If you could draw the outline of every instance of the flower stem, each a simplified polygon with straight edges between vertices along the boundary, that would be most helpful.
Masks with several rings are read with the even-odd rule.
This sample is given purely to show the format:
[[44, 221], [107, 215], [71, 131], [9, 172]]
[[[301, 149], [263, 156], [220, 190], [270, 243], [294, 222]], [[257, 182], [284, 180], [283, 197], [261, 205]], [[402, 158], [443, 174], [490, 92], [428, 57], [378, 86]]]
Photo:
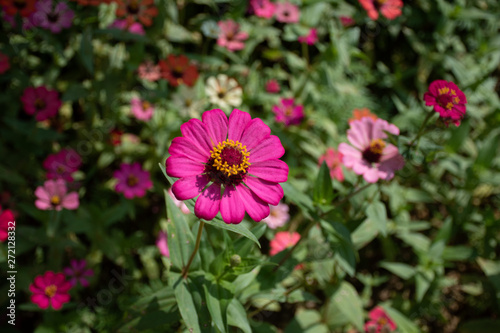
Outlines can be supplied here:
[[429, 120], [434, 114], [434, 112], [432, 111], [427, 114], [427, 115], [419, 129], [419, 130], [415, 138], [410, 142], [409, 147], [408, 149], [412, 149], [411, 148], [417, 139], [418, 140], [417, 144], [417, 148], [420, 141], [420, 138], [426, 125]]
[[60, 211], [57, 211], [53, 210], [52, 212], [51, 210], [50, 218], [47, 227], [47, 236], [50, 238], [54, 238], [56, 234], [60, 219]]
[[309, 67], [309, 58], [308, 47], [307, 43], [301, 43], [302, 45], [302, 49], [303, 57], [304, 57], [306, 61], [307, 67]]
[[200, 220], [200, 223], [196, 240], [195, 247], [187, 264], [183, 269], [182, 273], [182, 277], [185, 279], [186, 279], [188, 274], [189, 268], [199, 248], [202, 233], [205, 222], [202, 220]]

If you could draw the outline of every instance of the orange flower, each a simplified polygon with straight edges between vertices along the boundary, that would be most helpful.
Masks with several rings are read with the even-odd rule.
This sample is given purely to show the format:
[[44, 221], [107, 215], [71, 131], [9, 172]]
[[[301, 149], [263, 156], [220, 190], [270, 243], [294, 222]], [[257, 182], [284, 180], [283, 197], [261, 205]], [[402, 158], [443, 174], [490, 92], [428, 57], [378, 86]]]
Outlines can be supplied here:
[[199, 75], [197, 69], [195, 65], [190, 63], [188, 58], [183, 55], [176, 56], [171, 54], [164, 60], [160, 60], [159, 64], [161, 72], [161, 76], [165, 79], [168, 80], [171, 85], [175, 87], [181, 84], [185, 84], [190, 87], [194, 85]]
[[367, 108], [363, 108], [361, 109], [354, 109], [353, 112], [353, 118], [350, 118], [348, 122], [351, 123], [352, 121], [359, 120], [365, 117], [368, 117], [373, 119], [374, 120], [378, 119], [378, 118], [375, 114], [371, 113], [369, 109]]
[[145, 26], [152, 26], [152, 19], [158, 15], [158, 9], [154, 4], [154, 0], [116, 0], [118, 7], [116, 11], [116, 16], [125, 18], [129, 24], [129, 25], [137, 21], [141, 23]]

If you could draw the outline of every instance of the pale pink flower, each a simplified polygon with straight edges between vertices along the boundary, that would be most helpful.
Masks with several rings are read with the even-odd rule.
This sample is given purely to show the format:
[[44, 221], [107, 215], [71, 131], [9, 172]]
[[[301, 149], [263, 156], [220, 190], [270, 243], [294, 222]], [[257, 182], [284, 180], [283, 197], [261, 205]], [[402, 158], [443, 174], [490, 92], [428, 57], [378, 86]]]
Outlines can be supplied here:
[[76, 210], [79, 206], [79, 201], [78, 194], [75, 192], [67, 193], [67, 187], [65, 181], [62, 179], [57, 179], [55, 180], [49, 180], [45, 181], [44, 185], [37, 188], [35, 192], [37, 199], [35, 202], [36, 207], [41, 210], [55, 210], [59, 211], [63, 208], [70, 210]]
[[190, 210], [189, 209], [184, 202], [185, 201], [181, 201], [176, 198], [172, 191], [172, 188], [169, 188], [168, 193], [172, 199], [175, 205], [185, 214], [190, 214]]
[[140, 78], [149, 81], [156, 81], [160, 79], [161, 78], [161, 74], [160, 67], [159, 65], [153, 63], [152, 61], [148, 60], [140, 65], [138, 68], [138, 74]]
[[282, 226], [288, 221], [290, 217], [289, 213], [289, 209], [288, 205], [285, 204], [281, 202], [278, 205], [274, 206], [275, 205], [270, 205], [270, 215], [261, 221], [264, 222], [268, 225], [269, 228], [274, 229], [278, 228]]
[[300, 12], [299, 7], [287, 1], [284, 2], [277, 2], [276, 4], [275, 15], [278, 22], [285, 23], [295, 23], [299, 22], [300, 14]]
[[150, 103], [148, 101], [142, 100], [138, 98], [132, 98], [131, 101], [131, 111], [134, 116], [139, 120], [145, 121], [149, 121], [152, 117], [154, 112], [154, 106]]
[[219, 21], [218, 24], [220, 31], [217, 43], [219, 46], [227, 48], [231, 52], [243, 49], [244, 47], [244, 42], [248, 37], [248, 33], [241, 31], [240, 30], [239, 24], [234, 21], [230, 19], [225, 21]]
[[170, 256], [170, 254], [168, 246], [168, 239], [167, 235], [164, 231], [160, 231], [157, 238], [156, 243], [156, 245], [158, 249], [161, 254], [162, 255], [169, 258]]
[[265, 18], [269, 19], [273, 16], [275, 12], [276, 6], [275, 4], [268, 0], [250, 0], [250, 7], [253, 12], [256, 16]]
[[316, 43], [318, 41], [317, 30], [318, 29], [312, 28], [307, 35], [298, 37], [298, 41], [302, 43], [307, 43], [308, 45], [312, 45]]
[[342, 142], [339, 146], [339, 150], [343, 155], [343, 162], [346, 167], [351, 168], [357, 175], [362, 175], [367, 182], [374, 183], [380, 179], [389, 180], [393, 178], [395, 171], [401, 169], [404, 165], [404, 160], [397, 147], [383, 140], [388, 137], [386, 132], [390, 133], [394, 135], [399, 135], [399, 130], [395, 125], [391, 124], [384, 120], [380, 119], [375, 120], [369, 117], [365, 117], [360, 120], [355, 120], [350, 123], [350, 128], [346, 134], [352, 146]]
[[273, 256], [286, 249], [293, 246], [298, 242], [301, 237], [297, 232], [293, 232], [293, 233], [286, 231], [276, 233], [275, 238], [270, 241], [270, 255]]
[[343, 154], [331, 147], [327, 149], [325, 154], [320, 157], [318, 163], [320, 167], [324, 160], [330, 171], [330, 175], [332, 179], [336, 179], [341, 182], [345, 179], [344, 178], [342, 167], [341, 168], [342, 162]]

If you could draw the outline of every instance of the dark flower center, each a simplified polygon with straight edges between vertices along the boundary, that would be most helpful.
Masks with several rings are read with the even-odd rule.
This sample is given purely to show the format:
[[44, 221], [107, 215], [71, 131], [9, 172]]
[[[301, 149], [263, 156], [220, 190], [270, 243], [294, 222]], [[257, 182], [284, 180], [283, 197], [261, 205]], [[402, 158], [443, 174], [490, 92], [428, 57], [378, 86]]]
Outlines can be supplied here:
[[14, 0], [14, 4], [13, 2], [14, 7], [15, 7], [20, 10], [24, 9], [26, 6], [27, 5], [26, 0]]
[[362, 154], [364, 160], [370, 163], [377, 163], [379, 162], [382, 155], [382, 153], [386, 145], [384, 141], [381, 139], [373, 139], [369, 147], [364, 150]]
[[226, 186], [239, 184], [244, 178], [247, 172], [248, 167], [250, 164], [248, 160], [249, 154], [246, 149], [239, 141], [227, 140], [213, 147], [210, 158], [205, 167], [205, 172], [211, 180], [218, 184], [222, 184]]
[[182, 79], [182, 78], [184, 74], [184, 69], [178, 66], [174, 68], [173, 68], [172, 72], [172, 76], [176, 79]]
[[53, 23], [57, 22], [59, 18], [59, 13], [52, 12], [48, 14], [47, 17], [48, 20]]
[[384, 5], [387, 0], [375, 0], [374, 2], [374, 6], [375, 6], [377, 10], [381, 10], [379, 9]]
[[217, 95], [219, 99], [223, 99], [224, 98], [226, 94], [225, 91], [220, 91]]
[[137, 177], [133, 175], [129, 175], [127, 179], [127, 185], [131, 187], [132, 187], [138, 184], [139, 181]]
[[139, 4], [137, 0], [131, 0], [128, 5], [127, 7], [127, 11], [131, 14], [138, 14], [139, 12]]
[[62, 166], [58, 166], [56, 170], [57, 173], [59, 174], [63, 174], [65, 172], [65, 168]]
[[37, 110], [41, 110], [45, 108], [46, 106], [46, 102], [42, 99], [41, 98], [37, 98], [35, 101], [34, 105]]

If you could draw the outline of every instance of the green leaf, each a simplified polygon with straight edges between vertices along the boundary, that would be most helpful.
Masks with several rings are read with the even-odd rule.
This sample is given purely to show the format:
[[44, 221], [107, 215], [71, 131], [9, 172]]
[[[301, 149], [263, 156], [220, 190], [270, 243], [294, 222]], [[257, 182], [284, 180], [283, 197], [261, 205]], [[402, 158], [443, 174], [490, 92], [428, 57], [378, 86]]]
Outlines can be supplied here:
[[253, 333], [249, 323], [247, 316], [247, 312], [241, 303], [237, 299], [233, 299], [230, 303], [227, 311], [228, 323], [231, 326], [237, 327], [241, 329], [245, 333]]
[[84, 31], [81, 37], [80, 48], [80, 56], [84, 67], [88, 70], [90, 74], [94, 74], [93, 52], [92, 35], [92, 31], [90, 27], [87, 27]]
[[366, 212], [367, 216], [375, 225], [381, 234], [385, 237], [387, 234], [387, 214], [385, 206], [381, 201], [375, 201], [368, 205]]
[[382, 306], [391, 319], [393, 319], [397, 326], [397, 328], [398, 332], [403, 333], [419, 333], [420, 329], [410, 320], [405, 316], [398, 311], [388, 306], [384, 305], [382, 305]]
[[332, 296], [331, 301], [337, 308], [358, 330], [363, 331], [363, 309], [361, 300], [356, 290], [350, 283], [346, 282], [342, 282], [340, 286]]
[[379, 267], [382, 267], [388, 270], [392, 273], [400, 277], [405, 280], [406, 280], [414, 276], [416, 272], [415, 268], [409, 265], [403, 263], [387, 262], [381, 262]]
[[175, 273], [171, 273], [169, 285], [173, 285], [174, 289], [175, 297], [177, 301], [179, 310], [187, 328], [189, 332], [196, 333], [201, 333], [201, 329], [199, 323], [197, 312], [188, 284], [188, 280], [182, 278], [180, 274]]
[[208, 309], [212, 318], [212, 319], [219, 331], [224, 332], [228, 331], [227, 313], [227, 309], [233, 297], [231, 290], [231, 285], [225, 281], [207, 281], [203, 286]]
[[318, 204], [323, 205], [330, 204], [334, 196], [332, 182], [330, 175], [330, 171], [324, 160], [321, 166], [314, 186], [313, 193], [313, 201]]

